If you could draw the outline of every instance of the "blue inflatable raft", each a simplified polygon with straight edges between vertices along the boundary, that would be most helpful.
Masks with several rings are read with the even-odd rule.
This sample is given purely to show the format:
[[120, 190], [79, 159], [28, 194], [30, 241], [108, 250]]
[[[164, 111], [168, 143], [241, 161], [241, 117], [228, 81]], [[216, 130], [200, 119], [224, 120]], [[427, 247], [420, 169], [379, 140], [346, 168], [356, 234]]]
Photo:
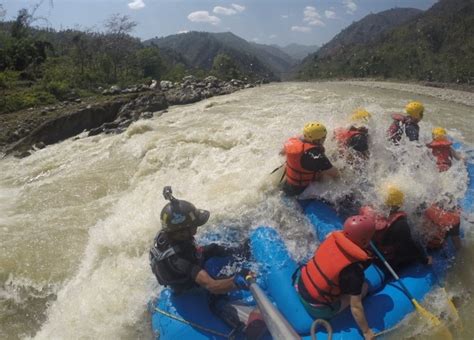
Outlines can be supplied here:
[[[255, 229], [250, 236], [252, 255], [259, 268], [259, 283], [280, 311], [303, 339], [310, 339], [310, 328], [313, 321], [302, 305], [293, 286], [291, 276], [299, 266], [292, 258], [278, 232], [270, 227], [262, 226]], [[229, 337], [231, 329], [208, 308], [209, 294], [200, 288], [178, 296], [171, 293], [169, 289], [164, 289], [158, 298], [151, 302], [149, 307], [152, 317], [152, 328], [156, 337], [160, 339], [224, 339]], [[398, 283], [390, 279], [386, 280], [381, 270], [372, 264], [365, 272], [369, 287], [369, 293], [363, 302], [369, 325], [376, 334], [396, 326], [405, 316], [414, 311], [414, 307]], [[399, 273], [400, 278], [416, 300], [421, 301], [429, 291], [437, 285], [438, 279], [444, 275], [455, 252], [451, 242], [446, 242], [443, 249], [432, 254], [434, 258], [434, 266], [424, 266], [420, 264], [414, 264]], [[342, 228], [342, 220], [331, 207], [320, 201], [301, 202], [304, 213], [309, 219], [314, 227], [318, 238], [321, 242], [329, 232]], [[349, 309], [330, 320], [333, 330], [333, 339], [363, 339]], [[469, 185], [462, 204], [464, 216], [474, 214], [474, 155], [470, 154], [468, 165]], [[250, 306], [254, 303], [250, 295], [246, 294], [234, 297], [246, 300]], [[317, 332], [317, 339], [327, 339], [327, 334], [323, 329]]]

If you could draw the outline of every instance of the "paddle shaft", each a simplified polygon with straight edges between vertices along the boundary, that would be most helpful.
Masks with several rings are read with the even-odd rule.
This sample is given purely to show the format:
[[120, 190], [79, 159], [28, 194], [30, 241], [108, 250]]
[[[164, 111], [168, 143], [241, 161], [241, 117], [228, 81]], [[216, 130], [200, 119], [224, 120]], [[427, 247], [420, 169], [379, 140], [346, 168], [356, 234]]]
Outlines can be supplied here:
[[253, 296], [263, 316], [265, 322], [269, 331], [274, 339], [287, 339], [291, 340], [295, 339], [302, 339], [300, 337], [289, 323], [279, 311], [273, 304], [266, 295], [264, 291], [257, 285], [253, 279], [247, 279], [249, 285], [249, 289]]
[[371, 241], [370, 243], [371, 247], [382, 261], [383, 263], [390, 272], [392, 275], [398, 282], [403, 289], [405, 293], [409, 298], [410, 300], [414, 300], [414, 298], [411, 294], [407, 288], [393, 269], [382, 254], [377, 248], [373, 242]]

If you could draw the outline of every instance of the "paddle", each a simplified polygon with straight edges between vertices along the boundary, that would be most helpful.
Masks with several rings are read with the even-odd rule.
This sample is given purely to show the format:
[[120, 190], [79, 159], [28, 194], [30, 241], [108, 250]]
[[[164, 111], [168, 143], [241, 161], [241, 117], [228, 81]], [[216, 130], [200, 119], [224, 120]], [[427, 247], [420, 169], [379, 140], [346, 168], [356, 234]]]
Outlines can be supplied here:
[[272, 303], [261, 288], [257, 284], [252, 275], [247, 275], [246, 280], [248, 283], [250, 292], [251, 292], [261, 312], [268, 329], [274, 339], [287, 339], [291, 340], [296, 339], [302, 339], [280, 312]]
[[[422, 307], [416, 300], [412, 295], [396, 273], [386, 260], [385, 258], [377, 248], [372, 241], [370, 243], [371, 247], [393, 276], [398, 282], [402, 288], [404, 292], [410, 300], [418, 313], [423, 317], [429, 321], [432, 325], [437, 327], [442, 325], [440, 320], [434, 315]], [[445, 326], [443, 330], [448, 340], [453, 338], [449, 330]]]

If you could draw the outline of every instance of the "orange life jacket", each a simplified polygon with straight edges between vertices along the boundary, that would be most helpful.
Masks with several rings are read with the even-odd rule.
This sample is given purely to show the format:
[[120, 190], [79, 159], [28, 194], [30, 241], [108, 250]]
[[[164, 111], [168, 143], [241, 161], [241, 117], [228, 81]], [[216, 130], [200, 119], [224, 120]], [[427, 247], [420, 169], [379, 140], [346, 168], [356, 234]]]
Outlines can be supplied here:
[[373, 240], [377, 247], [385, 256], [389, 258], [394, 255], [395, 250], [394, 246], [390, 245], [384, 245], [383, 241], [385, 234], [390, 227], [397, 221], [401, 218], [407, 216], [406, 212], [400, 211], [391, 214], [387, 217], [381, 214], [377, 214], [373, 208], [369, 206], [365, 206], [360, 208], [359, 213], [362, 215], [371, 216], [375, 219], [376, 231], [373, 237]]
[[345, 236], [342, 231], [337, 231], [330, 234], [318, 248], [313, 257], [301, 270], [301, 279], [307, 291], [314, 300], [324, 304], [330, 304], [339, 298], [341, 294], [339, 283], [339, 277], [340, 273], [344, 268], [353, 263], [368, 260], [370, 255]]
[[451, 153], [451, 147], [452, 143], [448, 140], [441, 140], [435, 141], [435, 140], [427, 144], [427, 147], [431, 148], [433, 154], [436, 158], [436, 163], [439, 171], [442, 172], [447, 171], [451, 167], [452, 163], [451, 158], [452, 158]]
[[439, 248], [444, 242], [446, 234], [449, 230], [455, 226], [460, 224], [460, 209], [449, 210], [445, 210], [435, 204], [434, 204], [425, 210], [425, 218], [431, 222], [432, 222], [436, 229], [428, 241], [428, 248]]
[[[315, 147], [315, 144], [310, 143], [302, 141], [299, 137], [292, 137], [284, 144], [284, 148], [287, 159], [285, 172], [286, 180], [289, 184], [300, 187], [306, 187], [312, 182], [319, 179], [321, 177], [321, 173], [318, 171], [316, 172], [303, 169], [301, 165], [301, 158], [304, 153], [308, 150]], [[324, 152], [324, 148], [321, 145], [321, 147]]]

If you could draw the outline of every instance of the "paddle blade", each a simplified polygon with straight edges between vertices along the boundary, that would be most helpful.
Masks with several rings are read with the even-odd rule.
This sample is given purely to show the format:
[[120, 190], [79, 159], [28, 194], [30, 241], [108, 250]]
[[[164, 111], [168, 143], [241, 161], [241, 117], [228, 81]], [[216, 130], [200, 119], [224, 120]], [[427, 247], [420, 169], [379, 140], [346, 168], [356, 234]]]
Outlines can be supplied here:
[[441, 325], [441, 321], [434, 315], [425, 309], [414, 299], [412, 299], [412, 302], [415, 307], [415, 308], [419, 314], [429, 321], [434, 326], [439, 326]]

